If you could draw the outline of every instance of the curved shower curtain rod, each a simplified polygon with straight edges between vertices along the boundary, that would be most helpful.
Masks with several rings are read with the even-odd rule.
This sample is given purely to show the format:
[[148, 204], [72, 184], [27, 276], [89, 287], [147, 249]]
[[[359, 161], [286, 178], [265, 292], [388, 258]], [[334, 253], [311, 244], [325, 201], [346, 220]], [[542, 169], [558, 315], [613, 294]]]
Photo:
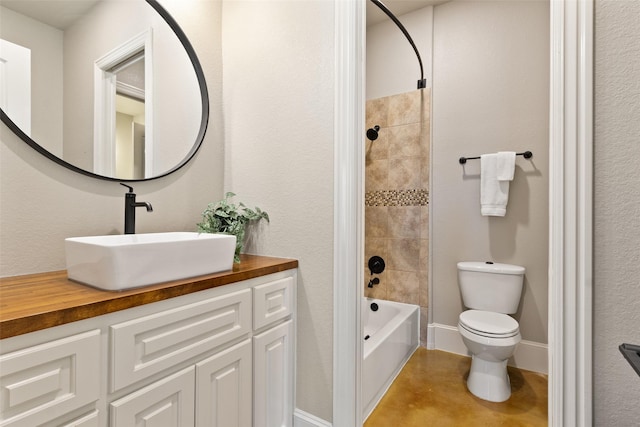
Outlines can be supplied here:
[[426, 87], [426, 79], [424, 79], [424, 74], [422, 61], [418, 50], [407, 30], [397, 18], [383, 3], [378, 0], [369, 0], [373, 3], [379, 8], [395, 23], [405, 36], [409, 42], [413, 49], [417, 57], [419, 63], [420, 69], [420, 79], [417, 83], [417, 88], [422, 89]]

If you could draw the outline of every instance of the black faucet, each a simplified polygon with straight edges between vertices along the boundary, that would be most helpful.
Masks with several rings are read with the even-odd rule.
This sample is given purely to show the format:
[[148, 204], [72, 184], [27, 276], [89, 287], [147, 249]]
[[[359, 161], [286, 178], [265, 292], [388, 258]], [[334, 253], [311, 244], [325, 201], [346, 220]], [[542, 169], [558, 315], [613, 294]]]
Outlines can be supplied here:
[[133, 191], [133, 188], [125, 184], [121, 183], [120, 184], [128, 188], [129, 190], [125, 195], [125, 219], [124, 230], [125, 234], [135, 234], [135, 216], [136, 214], [135, 209], [138, 207], [146, 207], [147, 212], [152, 212], [153, 210], [152, 205], [147, 202], [136, 202], [136, 195]]
[[380, 279], [376, 277], [376, 278], [371, 279], [368, 284], [369, 289], [370, 288], [373, 288], [374, 285], [378, 285], [380, 283]]

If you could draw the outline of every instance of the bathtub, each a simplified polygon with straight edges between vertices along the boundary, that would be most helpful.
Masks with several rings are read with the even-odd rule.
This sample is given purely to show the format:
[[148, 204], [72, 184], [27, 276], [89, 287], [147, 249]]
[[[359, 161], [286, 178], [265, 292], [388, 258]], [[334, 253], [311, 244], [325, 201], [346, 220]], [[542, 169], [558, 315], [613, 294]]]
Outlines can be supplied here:
[[419, 345], [419, 306], [388, 301], [363, 298], [362, 309], [363, 338], [362, 393], [363, 420], [367, 418], [376, 406], [410, 357]]

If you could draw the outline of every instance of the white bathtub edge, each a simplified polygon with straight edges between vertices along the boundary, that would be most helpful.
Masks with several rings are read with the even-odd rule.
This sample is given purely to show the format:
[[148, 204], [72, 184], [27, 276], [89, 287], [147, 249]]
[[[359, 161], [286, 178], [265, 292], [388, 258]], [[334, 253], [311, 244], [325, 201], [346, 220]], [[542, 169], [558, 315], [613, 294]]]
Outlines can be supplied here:
[[365, 412], [363, 418], [363, 424], [375, 409], [380, 401], [384, 396], [387, 392], [395, 380], [411, 357], [419, 347], [419, 342], [408, 354], [403, 361], [396, 370], [391, 377], [389, 381], [387, 381], [383, 387], [378, 393], [376, 397], [371, 401], [369, 408], [362, 408]]
[[332, 427], [332, 424], [320, 418], [301, 410], [296, 408], [293, 415], [293, 427]]
[[[516, 349], [515, 353], [509, 360], [508, 365], [522, 369], [544, 374], [548, 374], [548, 345], [541, 343], [530, 341], [522, 340]], [[456, 327], [434, 323], [428, 326], [433, 332], [433, 339], [434, 349], [445, 351], [466, 356], [470, 356]]]

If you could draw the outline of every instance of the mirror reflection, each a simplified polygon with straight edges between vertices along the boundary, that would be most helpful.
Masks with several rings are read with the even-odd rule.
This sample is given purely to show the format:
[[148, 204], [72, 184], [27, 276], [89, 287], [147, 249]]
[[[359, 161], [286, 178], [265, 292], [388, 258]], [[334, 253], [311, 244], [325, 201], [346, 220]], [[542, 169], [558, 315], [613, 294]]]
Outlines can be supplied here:
[[189, 159], [202, 133], [203, 103], [199, 81], [190, 57], [172, 28], [148, 2], [143, 0], [28, 0], [0, 0], [0, 106], [9, 119], [27, 136], [49, 153], [84, 171], [112, 179], [135, 180], [154, 178], [174, 169]]

